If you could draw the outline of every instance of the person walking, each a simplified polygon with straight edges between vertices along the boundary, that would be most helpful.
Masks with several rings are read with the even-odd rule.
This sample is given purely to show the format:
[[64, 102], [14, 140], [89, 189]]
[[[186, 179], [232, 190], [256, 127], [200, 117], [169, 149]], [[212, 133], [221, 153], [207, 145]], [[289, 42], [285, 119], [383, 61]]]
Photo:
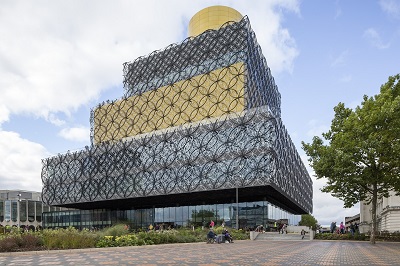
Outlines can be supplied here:
[[283, 224], [282, 229], [282, 234], [285, 234], [283, 233], [287, 234], [287, 225], [285, 224]]
[[353, 223], [354, 222], [351, 222], [350, 227], [350, 232], [353, 237], [355, 232], [355, 227]]
[[342, 221], [339, 228], [340, 230], [340, 234], [344, 234], [345, 232], [345, 227]]
[[332, 222], [330, 226], [330, 229], [331, 233], [334, 233], [336, 228], [336, 222]]

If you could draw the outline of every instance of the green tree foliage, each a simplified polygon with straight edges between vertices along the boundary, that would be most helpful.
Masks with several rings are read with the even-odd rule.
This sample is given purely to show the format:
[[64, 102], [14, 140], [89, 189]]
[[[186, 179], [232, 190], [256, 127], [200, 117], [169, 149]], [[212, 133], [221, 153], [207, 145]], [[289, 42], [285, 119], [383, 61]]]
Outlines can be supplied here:
[[195, 211], [193, 210], [191, 215], [193, 221], [203, 221], [208, 222], [212, 220], [213, 219], [219, 219], [219, 214], [216, 218], [215, 216], [214, 218], [215, 214], [214, 210], [203, 210]]
[[312, 215], [308, 214], [303, 214], [299, 223], [300, 226], [307, 226], [312, 228], [312, 230], [316, 230], [318, 226], [318, 222]]
[[314, 169], [317, 179], [327, 178], [327, 185], [322, 188], [322, 192], [327, 192], [344, 201], [344, 207], [351, 207], [361, 200], [372, 205], [372, 214], [371, 243], [375, 244], [375, 235], [377, 228], [376, 212], [377, 200], [389, 196], [389, 191], [394, 191], [400, 195], [400, 74], [396, 75], [389, 77], [388, 82], [381, 86], [380, 93], [372, 97], [364, 96], [362, 103], [353, 110], [345, 107], [344, 103], [339, 103], [334, 109], [335, 114], [329, 131], [322, 134], [324, 140], [319, 137], [315, 136], [311, 144], [302, 143], [304, 149], [309, 158], [310, 166]]

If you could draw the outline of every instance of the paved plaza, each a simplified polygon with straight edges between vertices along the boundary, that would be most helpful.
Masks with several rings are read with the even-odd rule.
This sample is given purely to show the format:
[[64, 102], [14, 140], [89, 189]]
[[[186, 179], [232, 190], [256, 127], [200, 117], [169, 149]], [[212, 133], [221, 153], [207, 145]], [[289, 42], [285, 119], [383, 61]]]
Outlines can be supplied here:
[[244, 240], [229, 244], [213, 244], [199, 243], [171, 244], [114, 248], [107, 248], [72, 250], [13, 253], [0, 253], [0, 265], [111, 265], [201, 265], [205, 266], [218, 265], [363, 265], [400, 265], [400, 243], [378, 243], [372, 246], [369, 242], [313, 241], [258, 241]]

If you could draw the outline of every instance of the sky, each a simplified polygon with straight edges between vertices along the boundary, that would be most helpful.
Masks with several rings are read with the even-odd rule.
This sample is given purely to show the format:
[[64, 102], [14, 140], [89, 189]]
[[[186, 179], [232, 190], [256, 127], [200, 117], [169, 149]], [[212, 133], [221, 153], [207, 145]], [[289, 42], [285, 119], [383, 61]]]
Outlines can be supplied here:
[[323, 225], [343, 221], [345, 216], [352, 216], [359, 213], [359, 205], [345, 209], [342, 201], [320, 191], [327, 180], [316, 179], [301, 145], [302, 141], [310, 143], [313, 137], [329, 130], [334, 113], [332, 108], [342, 101], [347, 107], [354, 108], [361, 103], [363, 95], [372, 96], [379, 93], [380, 86], [391, 76], [400, 73], [400, 1], [392, 0], [275, 0], [251, 1], [171, 0], [167, 1], [147, 0], [38, 0], [34, 1], [0, 0], [0, 189], [14, 189], [41, 191], [41, 159], [69, 151], [79, 150], [90, 144], [90, 110], [102, 101], [118, 99], [123, 95], [122, 76], [122, 64], [164, 48], [173, 43], [181, 43], [187, 36], [187, 28], [190, 18], [201, 9], [213, 5], [229, 6], [248, 16], [281, 95], [282, 119], [313, 180], [313, 216]]

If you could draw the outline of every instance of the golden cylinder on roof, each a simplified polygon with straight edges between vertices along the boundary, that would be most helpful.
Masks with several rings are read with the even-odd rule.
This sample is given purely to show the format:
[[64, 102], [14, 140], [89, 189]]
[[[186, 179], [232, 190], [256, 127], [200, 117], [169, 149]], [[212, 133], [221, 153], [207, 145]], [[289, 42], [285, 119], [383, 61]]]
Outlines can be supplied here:
[[236, 10], [232, 8], [225, 6], [212, 6], [203, 9], [196, 13], [191, 19], [189, 23], [188, 32], [189, 36], [195, 36], [199, 35], [205, 31], [211, 29], [218, 29], [225, 23], [229, 21], [233, 21], [237, 22], [241, 20], [243, 16]]

